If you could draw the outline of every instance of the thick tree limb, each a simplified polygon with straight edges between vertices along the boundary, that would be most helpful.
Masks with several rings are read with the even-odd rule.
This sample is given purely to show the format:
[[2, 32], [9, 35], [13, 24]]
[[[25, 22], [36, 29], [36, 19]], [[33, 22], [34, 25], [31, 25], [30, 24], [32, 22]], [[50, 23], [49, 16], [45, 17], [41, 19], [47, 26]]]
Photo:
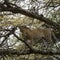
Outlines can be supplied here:
[[32, 54], [36, 54], [49, 55], [60, 55], [60, 53], [56, 52], [55, 52], [47, 51], [49, 52], [45, 51], [47, 52], [38, 50], [29, 51], [31, 50], [25, 52], [25, 51], [20, 52], [22, 51], [18, 51], [15, 49], [0, 49], [0, 56], [1, 54], [6, 55], [10, 55], [8, 54], [17, 55], [23, 55]]
[[[0, 11], [9, 11], [13, 13], [20, 13], [24, 15], [28, 16], [33, 18], [35, 18], [39, 20], [40, 20], [52, 26], [54, 26], [54, 28], [59, 29], [60, 30], [60, 25], [48, 19], [49, 19], [41, 16], [41, 15], [36, 15], [29, 12], [17, 6], [15, 4], [11, 4], [12, 5], [12, 7], [5, 7], [4, 5], [2, 5], [0, 3], [1, 7], [0, 7]], [[13, 7], [14, 6], [14, 7]]]

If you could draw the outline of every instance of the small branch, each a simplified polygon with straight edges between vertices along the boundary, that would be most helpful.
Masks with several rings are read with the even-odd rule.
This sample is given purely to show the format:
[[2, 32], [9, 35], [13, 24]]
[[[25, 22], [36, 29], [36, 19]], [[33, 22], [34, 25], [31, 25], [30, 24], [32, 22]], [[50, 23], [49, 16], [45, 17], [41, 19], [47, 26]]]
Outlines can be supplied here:
[[2, 29], [1, 31], [9, 31], [9, 33], [5, 35], [1, 36], [0, 35], [0, 39], [1, 37], [5, 37], [5, 39], [1, 42], [0, 47], [3, 45], [4, 41], [6, 41], [6, 40], [9, 36], [15, 32], [16, 28], [15, 27], [11, 29], [13, 30], [6, 29]]
[[30, 45], [25, 42], [25, 41], [21, 39], [14, 33], [14, 35], [16, 38], [24, 43], [25, 43], [26, 46], [31, 50], [33, 50], [31, 46], [28, 46]]

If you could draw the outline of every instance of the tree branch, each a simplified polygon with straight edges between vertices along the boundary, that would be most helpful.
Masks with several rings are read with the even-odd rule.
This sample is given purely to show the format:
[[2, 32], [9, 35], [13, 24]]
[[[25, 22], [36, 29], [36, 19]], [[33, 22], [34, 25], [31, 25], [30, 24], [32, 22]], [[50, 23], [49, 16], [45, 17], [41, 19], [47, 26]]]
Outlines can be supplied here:
[[38, 50], [29, 51], [31, 50], [24, 52], [26, 51], [18, 51], [15, 49], [7, 49], [9, 50], [5, 49], [0, 49], [0, 56], [1, 54], [6, 55], [10, 55], [8, 54], [17, 55], [23, 55], [32, 54], [36, 54], [49, 55], [60, 55], [60, 53], [59, 52], [55, 52], [47, 51], [49, 52], [45, 51], [47, 52]]
[[[44, 22], [52, 26], [55, 26], [53, 27], [59, 30], [60, 30], [60, 24], [58, 24], [52, 21], [47, 18], [43, 17], [40, 15], [36, 15], [29, 12], [25, 10], [20, 7], [19, 7], [16, 5], [11, 3], [12, 7], [5, 7], [3, 4], [0, 11], [9, 11], [13, 13], [21, 13], [22, 14], [30, 17], [35, 18]], [[1, 4], [0, 3], [0, 5], [1, 5]], [[14, 6], [14, 7], [13, 8], [13, 6]]]

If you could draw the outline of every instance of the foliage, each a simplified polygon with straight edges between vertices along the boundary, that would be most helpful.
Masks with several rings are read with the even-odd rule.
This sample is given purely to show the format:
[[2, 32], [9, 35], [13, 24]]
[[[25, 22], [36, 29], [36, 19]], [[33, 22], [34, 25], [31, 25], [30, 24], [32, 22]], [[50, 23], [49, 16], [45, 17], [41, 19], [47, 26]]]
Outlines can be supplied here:
[[[34, 49], [31, 48], [28, 43], [25, 42], [22, 36], [24, 35], [20, 32], [19, 26], [26, 26], [30, 28], [31, 30], [39, 28], [45, 29], [46, 28], [51, 28], [55, 31], [56, 35], [57, 38], [60, 39], [60, 6], [60, 0], [1, 0], [0, 3], [0, 49], [2, 49], [2, 51], [0, 51], [0, 56], [1, 60], [15, 60], [13, 59], [18, 60], [16, 59], [20, 60], [21, 59], [26, 60], [24, 59], [29, 60], [27, 59], [32, 60], [30, 59], [35, 60], [33, 59], [38, 60], [44, 60], [44, 59], [46, 60], [51, 59], [49, 60], [55, 59], [59, 59], [59, 55], [58, 57], [54, 55], [49, 55], [49, 52], [52, 54], [59, 54], [60, 52], [59, 42], [56, 42], [56, 44], [54, 44], [54, 46], [48, 48], [44, 45], [43, 41], [41, 41], [37, 40], [35, 45], [33, 47]], [[17, 56], [23, 52], [25, 52], [23, 53], [28, 55], [24, 55]], [[40, 53], [42, 53], [42, 54], [32, 54], [37, 52]], [[48, 55], [42, 55], [44, 54], [43, 53], [41, 52], [46, 52], [44, 53]], [[54, 24], [51, 22], [55, 22], [56, 24], [55, 26], [55, 24]], [[54, 27], [56, 27], [56, 26], [57, 25], [58, 29]], [[4, 50], [5, 48], [6, 49], [5, 51], [7, 52], [4, 52]], [[31, 52], [29, 49], [29, 48], [32, 50]], [[31, 54], [29, 54], [28, 56], [29, 51]], [[19, 13], [23, 12], [22, 13], [22, 14]], [[47, 18], [49, 19], [44, 19]], [[15, 49], [17, 50], [12, 50]], [[15, 53], [16, 55], [13, 54]], [[18, 54], [17, 52], [18, 50]], [[9, 55], [8, 53], [9, 51]], [[28, 16], [30, 17], [27, 17]], [[47, 22], [49, 23], [46, 23]], [[51, 23], [51, 26], [50, 24]], [[34, 50], [35, 49], [37, 50]], [[52, 50], [52, 53], [51, 52]], [[4, 53], [6, 54], [3, 54]]]

